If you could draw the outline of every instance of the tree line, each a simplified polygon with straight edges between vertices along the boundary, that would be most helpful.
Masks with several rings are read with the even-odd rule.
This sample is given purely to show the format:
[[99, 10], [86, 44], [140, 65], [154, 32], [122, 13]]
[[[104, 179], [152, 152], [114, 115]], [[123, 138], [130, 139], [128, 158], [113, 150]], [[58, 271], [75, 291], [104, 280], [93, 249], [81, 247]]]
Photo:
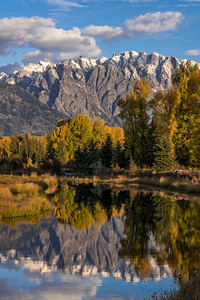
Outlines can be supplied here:
[[124, 99], [120, 97], [118, 104], [120, 111], [120, 117], [123, 121], [125, 140], [125, 144], [127, 149], [127, 153], [132, 156], [136, 164], [142, 167], [144, 165], [152, 167], [158, 171], [171, 169], [175, 163], [188, 167], [200, 167], [200, 71], [197, 64], [193, 65], [189, 61], [184, 65], [182, 64], [178, 70], [174, 74], [172, 80], [172, 87], [165, 93], [159, 90], [150, 100], [151, 88], [148, 78], [135, 81], [133, 91]]
[[115, 127], [109, 127], [104, 124], [104, 121], [95, 119], [91, 120], [86, 116], [82, 115], [78, 115], [68, 120], [59, 120], [52, 135], [48, 134], [41, 137], [34, 137], [27, 133], [21, 136], [16, 134], [9, 137], [0, 137], [0, 172], [6, 172], [23, 169], [31, 169], [35, 168], [42, 171], [47, 171], [60, 172], [63, 168], [80, 173], [91, 174], [96, 174], [117, 166], [124, 169], [126, 162], [124, 146], [124, 135], [122, 129]]
[[106, 126], [102, 120], [90, 120], [87, 116], [79, 115], [68, 120], [59, 120], [52, 135], [47, 134], [42, 137], [36, 137], [26, 134], [21, 136], [15, 135], [8, 137], [0, 137], [0, 170], [8, 170], [30, 168], [36, 168], [47, 171], [51, 170], [58, 172], [64, 167], [79, 173], [92, 174], [99, 174], [111, 169], [121, 169], [128, 168], [131, 164], [141, 167], [147, 166], [157, 171], [170, 170], [175, 163], [184, 166], [199, 167], [200, 163], [200, 71], [197, 64], [193, 65], [188, 61], [175, 72], [172, 79], [172, 86], [167, 92], [157, 91], [151, 99], [151, 84], [146, 77], [135, 81], [132, 92], [124, 99], [120, 98], [117, 104], [120, 110], [119, 116], [123, 122], [123, 130], [119, 128]]

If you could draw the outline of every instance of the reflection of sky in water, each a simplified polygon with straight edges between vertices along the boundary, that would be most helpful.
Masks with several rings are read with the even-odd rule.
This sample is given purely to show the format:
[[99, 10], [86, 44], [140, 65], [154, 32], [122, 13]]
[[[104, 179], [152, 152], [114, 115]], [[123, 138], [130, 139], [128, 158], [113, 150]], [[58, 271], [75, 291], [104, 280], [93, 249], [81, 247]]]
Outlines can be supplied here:
[[59, 271], [53, 271], [50, 273], [42, 273], [36, 270], [32, 271], [26, 269], [20, 264], [16, 264], [11, 260], [9, 259], [0, 265], [0, 291], [1, 299], [14, 299], [12, 300], [20, 299], [24, 300], [51, 299], [70, 299], [75, 300], [98, 299], [143, 299], [156, 291], [164, 290], [174, 286], [171, 278], [168, 277], [161, 279], [158, 283], [151, 279], [145, 282], [141, 281], [137, 283], [130, 282], [126, 282], [122, 280], [116, 280], [112, 277], [107, 277], [105, 278], [100, 275], [86, 277], [82, 277], [78, 275], [73, 275]]
[[[180, 272], [180, 278], [184, 278], [199, 269], [199, 225], [200, 207], [197, 203], [188, 201], [174, 201], [170, 198], [159, 195], [140, 192], [134, 196], [134, 201], [127, 202], [127, 209], [125, 214], [120, 213], [116, 216], [116, 208], [114, 215], [102, 223], [92, 223], [85, 227], [81, 230], [67, 223], [61, 225], [54, 217], [47, 219], [41, 218], [38, 224], [19, 223], [16, 227], [10, 227], [4, 224], [0, 225], [0, 253], [5, 253], [0, 258], [0, 299], [24, 299], [28, 300], [49, 299], [73, 299], [77, 300], [106, 299], [134, 299], [141, 300], [158, 291], [168, 290], [175, 287], [172, 277], [174, 271]], [[121, 203], [121, 195], [106, 191], [106, 195], [102, 192], [97, 201], [99, 205], [95, 216], [105, 216], [105, 210], [110, 213], [113, 207], [107, 207], [109, 203], [115, 203], [114, 207]], [[92, 202], [83, 211], [87, 210], [86, 221], [89, 213], [90, 217], [94, 208], [93, 190], [85, 194], [85, 189], [78, 192], [82, 203]], [[124, 202], [129, 195], [122, 194]], [[142, 281], [145, 277], [148, 281]]]

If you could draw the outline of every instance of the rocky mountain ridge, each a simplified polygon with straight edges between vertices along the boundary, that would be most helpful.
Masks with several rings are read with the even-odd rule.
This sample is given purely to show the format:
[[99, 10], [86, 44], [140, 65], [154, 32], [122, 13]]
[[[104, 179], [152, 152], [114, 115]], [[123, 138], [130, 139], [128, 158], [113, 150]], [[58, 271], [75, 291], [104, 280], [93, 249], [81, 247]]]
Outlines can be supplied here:
[[[125, 215], [118, 217], [112, 217], [110, 221], [106, 220], [105, 224], [97, 226], [92, 226], [85, 230], [80, 231], [67, 224], [60, 224], [54, 219], [41, 219], [39, 224], [35, 225], [25, 224], [18, 224], [15, 229], [3, 224], [0, 225], [0, 264], [5, 262], [11, 258], [18, 264], [20, 263], [27, 269], [31, 271], [40, 271], [41, 273], [50, 272], [57, 270], [61, 270], [67, 273], [80, 275], [82, 277], [100, 274], [105, 277], [113, 276], [116, 280], [123, 279], [127, 281], [139, 282], [142, 279], [138, 276], [134, 267], [128, 258], [120, 259], [118, 253], [120, 246], [120, 240], [124, 235], [124, 225]], [[156, 282], [167, 275], [172, 274], [172, 270], [166, 263], [163, 267], [159, 267], [155, 259], [149, 254], [149, 263], [152, 269], [150, 273], [152, 277]], [[150, 248], [154, 248], [158, 251], [152, 235]]]
[[0, 82], [1, 82], [5, 81], [8, 77], [7, 74], [3, 73], [5, 72], [0, 72]]
[[169, 89], [171, 85], [171, 79], [175, 70], [180, 67], [181, 63], [186, 63], [186, 60], [180, 60], [174, 57], [166, 57], [155, 52], [149, 55], [144, 52], [127, 51], [121, 54], [115, 54], [110, 58], [103, 57], [99, 59], [80, 57], [77, 59], [72, 59], [55, 64], [47, 60], [42, 61], [38, 64], [30, 64], [26, 66], [19, 71], [13, 73], [8, 78], [2, 77], [4, 81], [10, 84], [15, 84], [23, 88], [42, 102], [47, 105], [72, 117], [80, 113], [87, 115], [91, 118], [95, 116], [105, 120], [107, 125], [123, 125], [118, 117], [119, 111], [117, 105], [117, 100], [121, 97], [125, 97], [132, 89], [134, 81], [139, 78], [148, 77], [152, 87], [152, 95], [159, 89], [165, 91]]
[[40, 102], [40, 101], [23, 89], [15, 85], [10, 85], [4, 82], [5, 83], [0, 83], [0, 135], [5, 135], [3, 136], [11, 135], [16, 133], [20, 135], [27, 132], [33, 135], [40, 136], [45, 134], [48, 132], [52, 133], [59, 119], [67, 118], [67, 116], [61, 112], [59, 112]]

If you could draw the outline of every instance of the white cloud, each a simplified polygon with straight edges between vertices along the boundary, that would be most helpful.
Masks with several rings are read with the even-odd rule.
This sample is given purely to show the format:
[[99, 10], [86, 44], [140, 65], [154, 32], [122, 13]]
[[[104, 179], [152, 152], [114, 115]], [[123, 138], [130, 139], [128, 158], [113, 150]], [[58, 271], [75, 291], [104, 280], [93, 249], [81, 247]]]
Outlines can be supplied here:
[[20, 47], [31, 42], [35, 37], [40, 28], [46, 27], [49, 28], [53, 28], [55, 24], [52, 19], [48, 19], [36, 17], [27, 18], [25, 17], [21, 17], [17, 18], [12, 18], [10, 19], [6, 18], [0, 19], [0, 54], [6, 54], [8, 51], [9, 47]]
[[55, 23], [52, 19], [48, 19], [35, 17], [28, 18], [22, 17], [17, 18], [6, 19], [0, 19], [0, 55], [6, 55], [10, 50], [14, 48], [28, 46], [32, 49], [33, 48], [37, 50], [25, 54], [22, 58], [23, 62], [27, 63], [30, 62], [36, 62], [45, 57], [50, 58], [68, 57], [72, 58], [78, 55], [98, 56], [101, 52], [96, 43], [94, 38], [82, 34], [79, 28], [74, 28], [70, 30], [58, 29], [55, 27]]
[[77, 57], [81, 55], [95, 57], [99, 55], [101, 51], [97, 45], [94, 37], [99, 36], [109, 40], [110, 39], [127, 38], [134, 38], [140, 35], [151, 35], [163, 32], [176, 30], [178, 24], [183, 20], [184, 16], [179, 12], [167, 11], [169, 12], [164, 12], [148, 13], [125, 21], [123, 27], [112, 27], [107, 25], [101, 26], [90, 25], [82, 29], [75, 27], [69, 30], [65, 30], [61, 28], [56, 28], [55, 21], [49, 18], [32, 17], [30, 18], [25, 17], [11, 18], [10, 19], [6, 18], [0, 19], [0, 55], [5, 55], [21, 47], [30, 47], [30, 52], [22, 56], [22, 61], [26, 64], [33, 62], [37, 63], [40, 60], [46, 58], [56, 61]]
[[22, 61], [25, 65], [29, 63], [30, 62], [35, 63], [39, 63], [37, 62], [46, 58], [49, 58], [47, 59], [52, 60], [52, 53], [50, 52], [44, 52], [46, 51], [42, 52], [41, 50], [35, 50], [37, 51], [30, 52], [22, 56], [21, 61], [22, 59]]
[[90, 37], [84, 36], [81, 33], [80, 29], [78, 28], [74, 28], [71, 30], [66, 31], [66, 30], [54, 28], [42, 27], [37, 33], [36, 38], [33, 39], [30, 44], [33, 47], [41, 49], [45, 51], [51, 50], [52, 51], [72, 52], [74, 51], [81, 50], [87, 52], [93, 53], [93, 55], [98, 55], [100, 52], [96, 45], [96, 43], [94, 39]]
[[138, 34], [153, 34], [161, 32], [169, 31], [173, 31], [176, 30], [178, 24], [183, 20], [183, 16], [180, 12], [176, 12], [168, 11], [168, 12], [161, 13], [163, 12], [149, 13], [145, 14], [129, 20], [126, 20], [124, 24], [125, 26], [125, 31], [128, 35], [133, 36], [137, 35]]
[[58, 8], [58, 10], [67, 11], [68, 11], [72, 8], [77, 8], [84, 7], [84, 6], [78, 3], [73, 1], [57, 0], [42, 0], [45, 2], [50, 5], [54, 6]]
[[185, 52], [185, 55], [190, 56], [199, 56], [200, 54], [200, 49], [194, 49], [192, 50], [187, 50], [189, 51]]
[[82, 29], [82, 32], [90, 36], [101, 36], [108, 39], [126, 37], [133, 38], [140, 34], [144, 34], [151, 35], [157, 33], [176, 30], [178, 24], [183, 20], [184, 16], [179, 12], [175, 12], [169, 11], [164, 13], [160, 12], [152, 13], [148, 13], [144, 15], [141, 15], [132, 19], [126, 20], [123, 27], [98, 26], [91, 25]]
[[112, 38], [116, 38], [120, 37], [123, 33], [124, 32], [122, 28], [120, 27], [111, 27], [106, 25], [104, 26], [99, 26], [91, 25], [87, 27], [86, 27], [83, 29], [82, 30], [83, 33], [90, 36], [99, 36], [104, 37], [109, 39]]

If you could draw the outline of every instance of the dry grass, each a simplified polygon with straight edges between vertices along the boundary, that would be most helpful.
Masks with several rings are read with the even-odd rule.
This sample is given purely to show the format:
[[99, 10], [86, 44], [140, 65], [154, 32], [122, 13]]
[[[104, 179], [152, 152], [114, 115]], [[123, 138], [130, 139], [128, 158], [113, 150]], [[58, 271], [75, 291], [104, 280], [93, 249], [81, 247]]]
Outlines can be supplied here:
[[31, 173], [30, 177], [33, 178], [37, 178], [38, 176], [36, 172], [31, 172]]
[[13, 196], [9, 188], [9, 187], [0, 186], [0, 199], [4, 199], [2, 200], [6, 201], [10, 199], [13, 199]]
[[10, 190], [14, 195], [17, 194], [26, 194], [28, 196], [37, 196], [39, 193], [39, 186], [36, 184], [31, 182], [29, 183], [18, 183], [11, 187]]
[[[42, 191], [43, 183], [47, 188], [47, 183], [44, 182], [45, 179], [50, 178], [48, 177], [42, 178], [38, 176], [21, 176], [5, 175], [1, 175], [0, 178], [0, 219], [8, 218], [13, 217], [21, 217], [28, 216], [36, 214], [39, 214], [44, 211], [50, 211], [50, 205], [49, 201], [44, 194], [44, 191]], [[54, 184], [51, 177], [49, 183]]]
[[134, 179], [139, 184], [149, 185], [161, 188], [168, 189], [174, 191], [189, 193], [200, 193], [200, 180], [197, 178], [190, 179], [188, 178], [184, 178], [173, 176], [167, 176], [162, 175], [160, 176], [155, 174], [151, 174], [151, 176], [140, 176]]
[[44, 180], [44, 182], [48, 187], [49, 188], [56, 188], [58, 184], [58, 180], [57, 180], [56, 176], [47, 176], [49, 177], [44, 177], [43, 182]]
[[[50, 187], [55, 187], [59, 184], [58, 183], [56, 176], [51, 176], [50, 174], [46, 174], [39, 176], [34, 172], [32, 172], [30, 176], [26, 175], [19, 176], [15, 175], [0, 175], [0, 188], [1, 186], [1, 185], [6, 186], [13, 189], [13, 187], [16, 191], [17, 193], [18, 189], [20, 192], [21, 187], [16, 185], [20, 184], [25, 185], [23, 184], [31, 183], [35, 184], [42, 188], [44, 190]], [[29, 188], [27, 185], [27, 188], [31, 190], [31, 185]]]
[[40, 196], [34, 197], [28, 197], [20, 196], [22, 197], [17, 196], [9, 199], [6, 202], [5, 199], [0, 199], [0, 219], [8, 218], [13, 217], [19, 217], [28, 216], [36, 214], [38, 214], [41, 212], [50, 210], [50, 204], [47, 198], [45, 197], [38, 197]]

